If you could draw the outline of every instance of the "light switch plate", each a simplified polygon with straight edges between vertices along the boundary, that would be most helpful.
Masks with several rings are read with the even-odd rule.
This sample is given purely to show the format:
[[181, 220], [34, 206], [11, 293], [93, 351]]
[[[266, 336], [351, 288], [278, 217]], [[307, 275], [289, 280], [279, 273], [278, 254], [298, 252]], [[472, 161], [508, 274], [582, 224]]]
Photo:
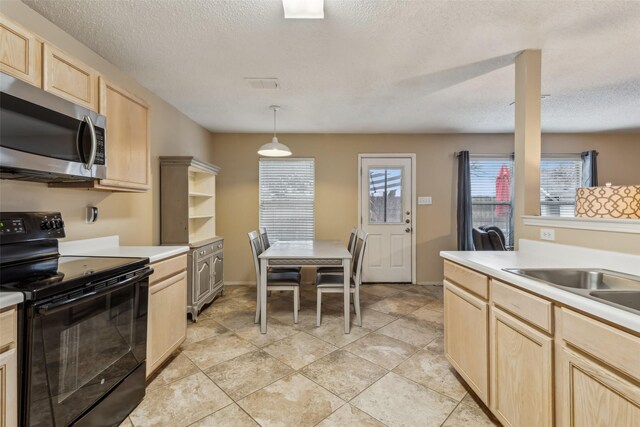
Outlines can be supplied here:
[[545, 228], [541, 228], [540, 231], [540, 239], [545, 240], [554, 241], [555, 239], [555, 230], [553, 229]]
[[432, 197], [426, 196], [422, 196], [424, 197], [418, 197], [418, 205], [431, 205], [432, 203]]

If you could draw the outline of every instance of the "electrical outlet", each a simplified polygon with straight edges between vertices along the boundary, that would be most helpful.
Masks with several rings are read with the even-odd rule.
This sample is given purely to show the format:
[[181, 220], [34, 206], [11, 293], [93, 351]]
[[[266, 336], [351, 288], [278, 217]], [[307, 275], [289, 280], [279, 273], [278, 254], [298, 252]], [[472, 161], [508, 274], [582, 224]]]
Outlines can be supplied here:
[[540, 239], [545, 240], [554, 241], [555, 239], [555, 229], [543, 228], [541, 229], [540, 230]]
[[418, 205], [431, 205], [432, 203], [432, 197], [418, 197]]

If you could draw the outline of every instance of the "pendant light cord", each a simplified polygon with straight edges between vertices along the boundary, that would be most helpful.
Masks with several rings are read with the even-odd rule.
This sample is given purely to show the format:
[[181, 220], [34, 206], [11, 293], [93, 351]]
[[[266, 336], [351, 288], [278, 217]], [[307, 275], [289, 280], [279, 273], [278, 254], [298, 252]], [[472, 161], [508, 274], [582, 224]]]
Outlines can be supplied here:
[[276, 137], [276, 120], [277, 112], [277, 108], [273, 108], [274, 114], [274, 137]]

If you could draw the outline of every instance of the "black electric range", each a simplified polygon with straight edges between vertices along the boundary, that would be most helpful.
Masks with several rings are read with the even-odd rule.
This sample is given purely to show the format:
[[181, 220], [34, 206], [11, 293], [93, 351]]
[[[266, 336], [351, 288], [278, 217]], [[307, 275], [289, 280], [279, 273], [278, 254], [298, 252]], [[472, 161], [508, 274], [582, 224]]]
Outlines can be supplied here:
[[147, 258], [93, 257], [59, 256], [57, 238], [65, 237], [64, 224], [60, 214], [55, 212], [2, 212], [0, 216], [0, 291], [21, 291], [26, 299], [19, 307], [18, 325], [19, 393], [19, 426], [68, 426], [119, 425], [143, 398], [145, 386], [148, 279], [152, 272]]

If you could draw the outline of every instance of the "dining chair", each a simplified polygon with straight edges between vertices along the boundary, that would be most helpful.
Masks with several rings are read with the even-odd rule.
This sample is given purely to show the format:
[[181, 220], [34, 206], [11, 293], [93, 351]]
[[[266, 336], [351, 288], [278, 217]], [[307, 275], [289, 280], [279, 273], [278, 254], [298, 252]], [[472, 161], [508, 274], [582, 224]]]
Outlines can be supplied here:
[[[269, 267], [269, 272], [278, 273], [295, 272], [300, 273], [302, 267]], [[262, 243], [263, 250], [267, 250], [270, 246], [270, 242], [268, 236], [267, 231], [265, 227], [259, 227], [259, 231], [260, 239]]]
[[[328, 266], [326, 267], [318, 267], [316, 271], [317, 274], [332, 274], [343, 275], [343, 269], [338, 266]], [[349, 238], [347, 247], [353, 258], [356, 240], [356, 237], [358, 229], [356, 228], [352, 228]]]
[[[350, 277], [350, 291], [353, 295], [353, 302], [356, 314], [357, 325], [362, 326], [359, 291], [361, 283], [361, 278], [362, 266], [368, 237], [368, 233], [361, 230], [357, 230], [354, 245], [354, 252], [352, 258], [352, 265]], [[322, 293], [344, 293], [344, 274], [320, 274], [316, 275], [317, 299], [317, 313], [316, 326], [320, 326], [321, 322]]]
[[[300, 307], [299, 287], [301, 278], [300, 272], [267, 272], [267, 291], [293, 291], [294, 299], [294, 323], [298, 323], [298, 314]], [[253, 256], [256, 275], [256, 287], [257, 291], [255, 323], [258, 323], [260, 319], [260, 291], [261, 275], [259, 255], [264, 251], [262, 245], [260, 234], [256, 231], [251, 231], [248, 235]]]

